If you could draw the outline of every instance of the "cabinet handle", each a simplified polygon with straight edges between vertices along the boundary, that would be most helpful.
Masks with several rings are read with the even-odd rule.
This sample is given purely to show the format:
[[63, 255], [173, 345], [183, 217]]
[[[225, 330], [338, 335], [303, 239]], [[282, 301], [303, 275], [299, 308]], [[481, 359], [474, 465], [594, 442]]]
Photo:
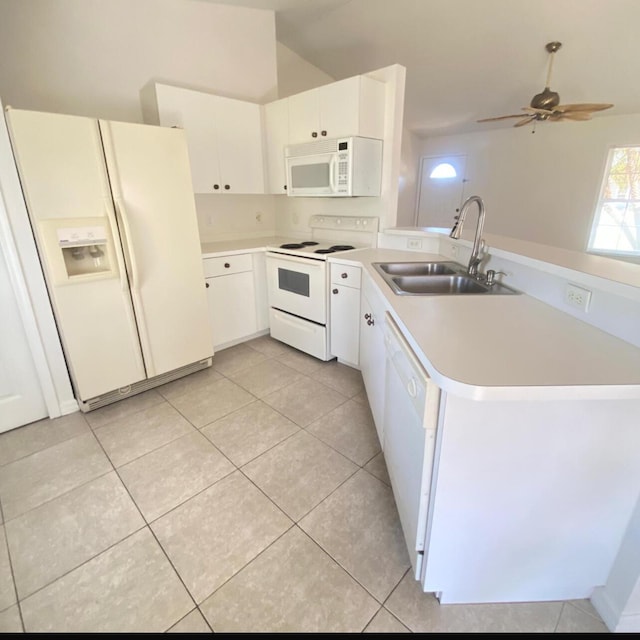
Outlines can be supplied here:
[[321, 130], [321, 135], [323, 136], [327, 136], [327, 132], [328, 131], [324, 130], [322, 132]]
[[224, 187], [225, 190], [229, 190], [230, 189], [230, 185], [229, 184], [225, 184]]
[[317, 138], [318, 136], [317, 132], [313, 131], [315, 132], [312, 132], [311, 136], [314, 138]]
[[332, 291], [333, 294], [338, 294], [339, 290], [336, 288], [335, 287]]
[[341, 276], [341, 278], [346, 279], [348, 276], [348, 274], [346, 273], [342, 273]]
[[210, 287], [210, 283], [206, 282], [205, 285], [206, 288], [209, 288]]
[[284, 185], [284, 189], [286, 192], [287, 188], [287, 185]]
[[230, 268], [230, 263], [226, 262], [225, 264], [224, 262], [224, 267], [226, 268]]
[[371, 315], [370, 313], [366, 313], [365, 312], [364, 317], [366, 320], [370, 320], [372, 316]]
[[214, 190], [218, 190], [219, 189], [219, 185], [218, 184], [214, 184], [213, 186]]
[[372, 318], [368, 320], [367, 319], [367, 323], [369, 326], [373, 326], [375, 323], [374, 324], [374, 319]]

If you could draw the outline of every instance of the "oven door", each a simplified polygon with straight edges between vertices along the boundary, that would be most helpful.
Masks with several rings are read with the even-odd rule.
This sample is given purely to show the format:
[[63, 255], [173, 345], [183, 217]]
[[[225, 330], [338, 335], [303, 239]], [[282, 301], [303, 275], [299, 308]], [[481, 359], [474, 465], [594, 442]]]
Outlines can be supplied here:
[[267, 280], [269, 301], [269, 306], [324, 325], [326, 324], [327, 293], [326, 276], [326, 261], [309, 259], [267, 252], [266, 257]]

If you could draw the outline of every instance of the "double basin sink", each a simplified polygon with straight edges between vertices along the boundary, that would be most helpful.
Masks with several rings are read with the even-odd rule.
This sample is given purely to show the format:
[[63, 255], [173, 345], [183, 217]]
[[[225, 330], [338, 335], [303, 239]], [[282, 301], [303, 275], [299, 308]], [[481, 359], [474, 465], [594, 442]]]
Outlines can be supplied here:
[[374, 267], [394, 292], [399, 295], [452, 295], [478, 294], [482, 295], [509, 294], [516, 294], [520, 292], [494, 280], [492, 284], [487, 284], [486, 279], [482, 280], [468, 274], [464, 266], [454, 262], [444, 262], [407, 262], [373, 263]]

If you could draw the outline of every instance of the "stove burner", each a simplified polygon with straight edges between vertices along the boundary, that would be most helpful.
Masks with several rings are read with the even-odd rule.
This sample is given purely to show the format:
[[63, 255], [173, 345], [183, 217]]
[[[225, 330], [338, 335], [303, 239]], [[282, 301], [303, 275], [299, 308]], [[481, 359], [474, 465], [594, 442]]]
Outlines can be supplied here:
[[303, 248], [304, 245], [299, 243], [288, 243], [290, 244], [286, 244], [280, 245], [280, 248], [285, 249], [298, 249]]
[[354, 249], [356, 247], [354, 247], [350, 245], [334, 245], [330, 247], [330, 250], [335, 251], [342, 251]]
[[326, 254], [333, 253], [335, 250], [331, 248], [327, 248], [329, 249], [318, 249], [314, 251], [314, 253], [321, 254]]
[[304, 246], [314, 246], [319, 244], [318, 242], [312, 241], [307, 241], [300, 243]]

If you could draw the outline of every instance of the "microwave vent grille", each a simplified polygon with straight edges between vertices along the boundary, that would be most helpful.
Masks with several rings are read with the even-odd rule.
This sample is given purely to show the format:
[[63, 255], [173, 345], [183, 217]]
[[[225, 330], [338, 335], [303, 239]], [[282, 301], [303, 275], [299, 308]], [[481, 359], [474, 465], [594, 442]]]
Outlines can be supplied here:
[[321, 140], [287, 146], [285, 150], [286, 157], [300, 157], [322, 153], [337, 152], [339, 139], [325, 139]]

